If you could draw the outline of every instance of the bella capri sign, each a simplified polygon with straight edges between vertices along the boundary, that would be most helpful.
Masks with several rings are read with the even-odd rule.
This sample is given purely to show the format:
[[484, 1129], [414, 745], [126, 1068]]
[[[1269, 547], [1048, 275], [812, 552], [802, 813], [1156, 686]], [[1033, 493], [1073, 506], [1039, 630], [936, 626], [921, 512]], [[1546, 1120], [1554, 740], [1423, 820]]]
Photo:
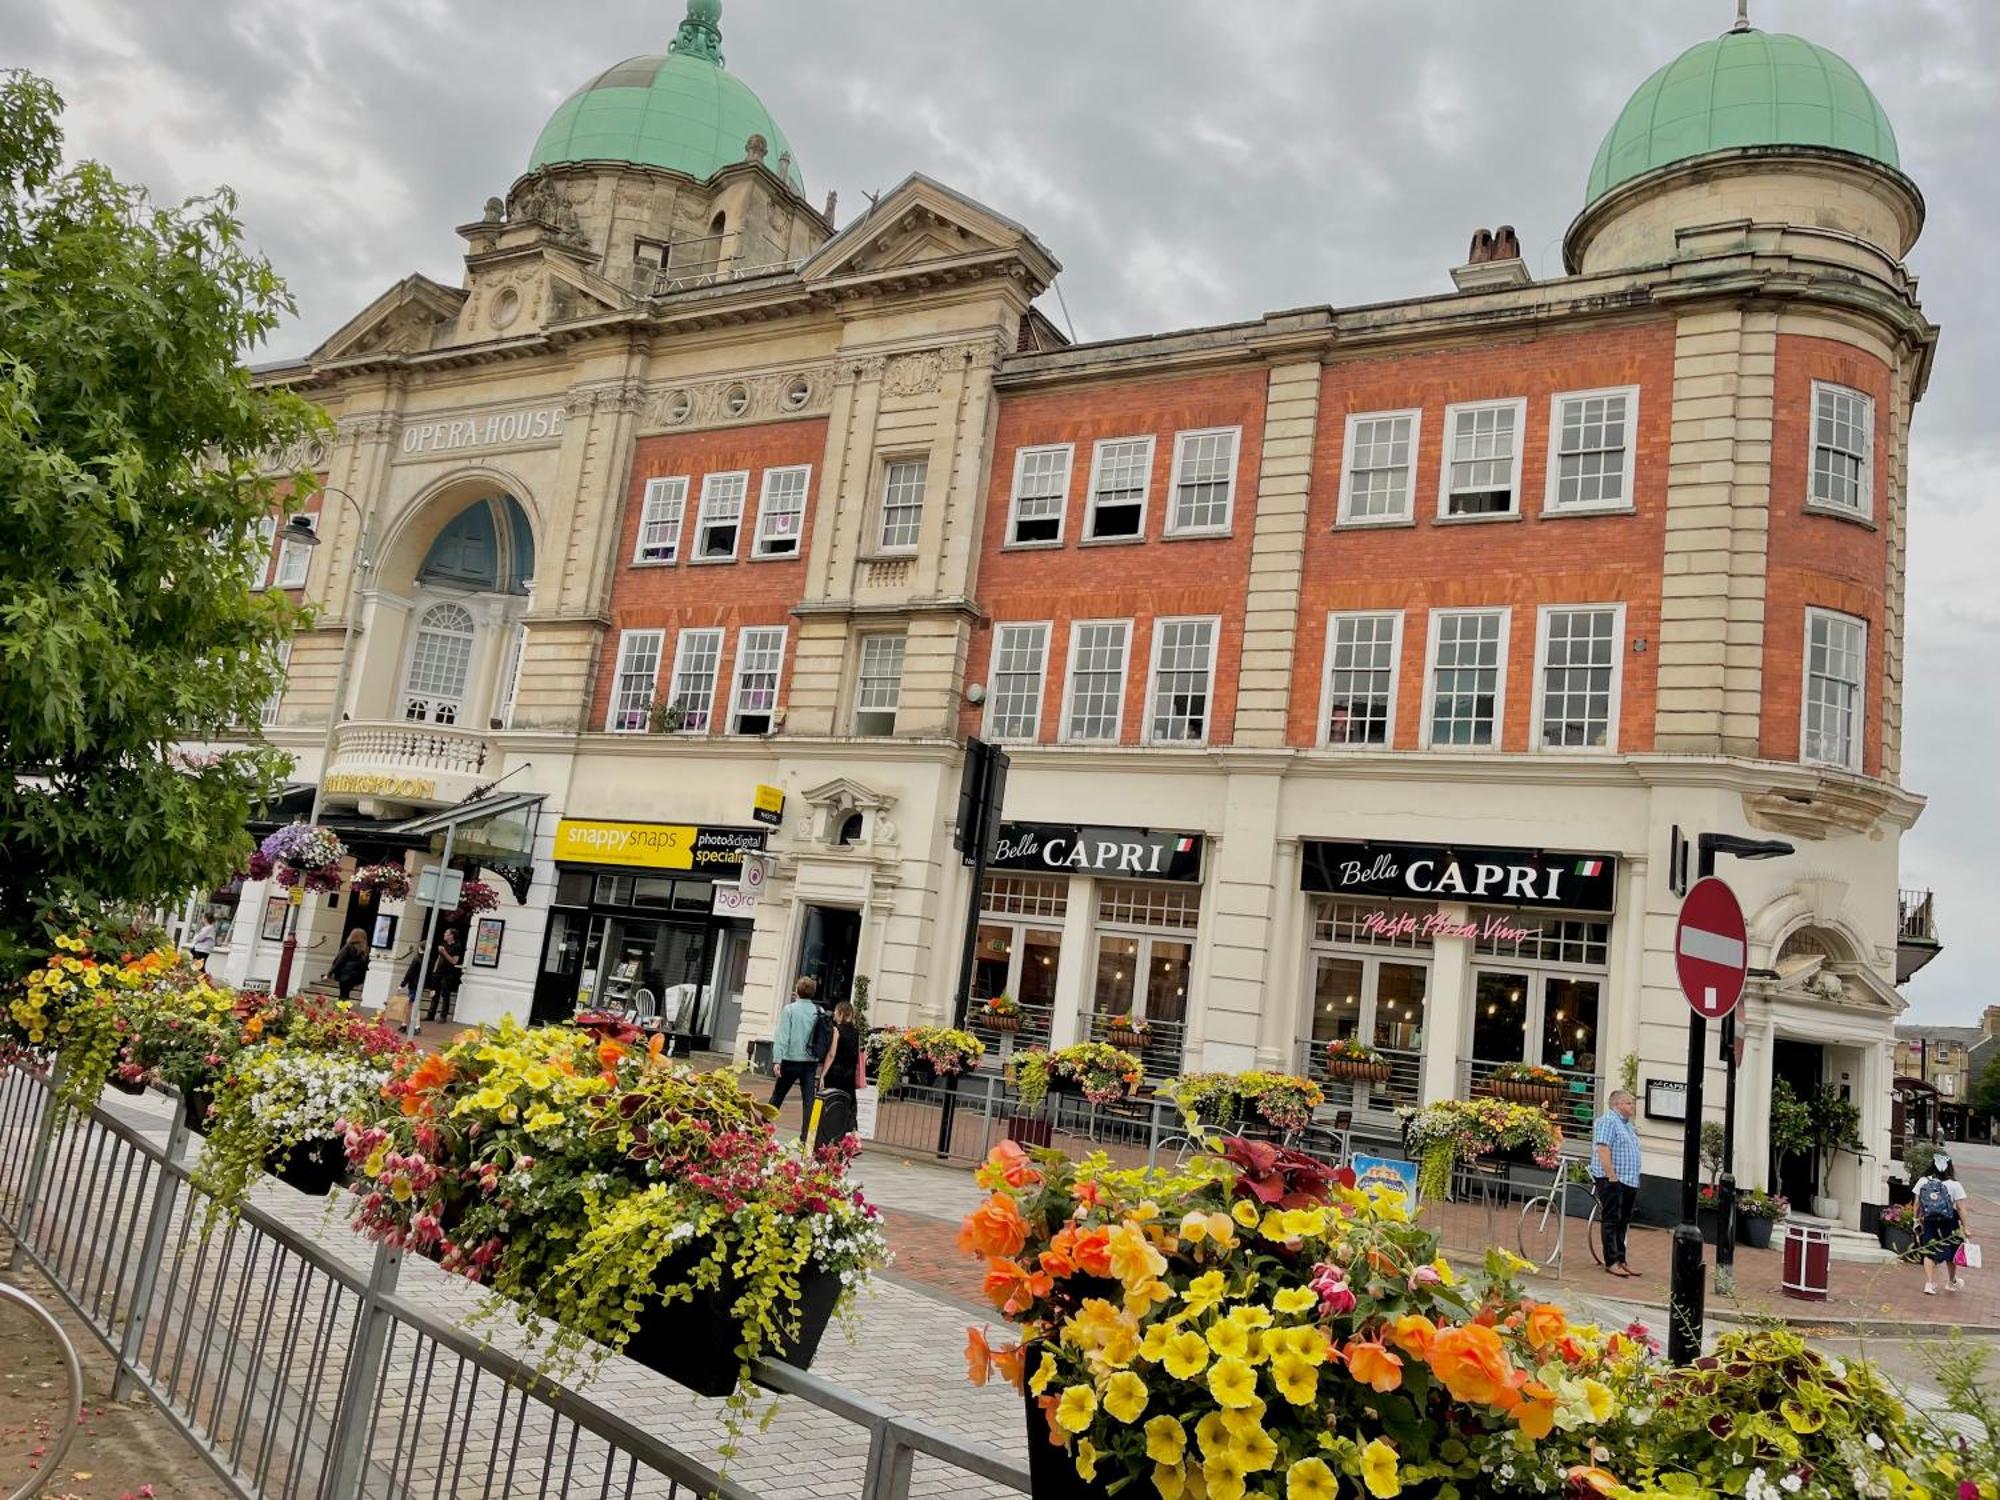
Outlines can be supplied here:
[[1303, 844], [1301, 886], [1305, 891], [1383, 899], [1412, 899], [1607, 913], [1615, 909], [1616, 857], [1520, 849], [1426, 845], [1376, 841], [1362, 843], [1307, 840]]
[[997, 848], [987, 867], [993, 870], [1064, 872], [1191, 883], [1200, 881], [1202, 836], [1198, 833], [1109, 826], [1002, 822]]

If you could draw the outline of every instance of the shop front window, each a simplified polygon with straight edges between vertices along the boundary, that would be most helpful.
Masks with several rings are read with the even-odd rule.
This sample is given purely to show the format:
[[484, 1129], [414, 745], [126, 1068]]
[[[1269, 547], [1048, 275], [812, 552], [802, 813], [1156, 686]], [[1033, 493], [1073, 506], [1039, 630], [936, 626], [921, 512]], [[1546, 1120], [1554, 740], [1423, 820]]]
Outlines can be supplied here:
[[[1016, 1047], [1049, 1045], [1061, 955], [1061, 924], [1067, 909], [1068, 880], [990, 874], [983, 889], [983, 913], [978, 933], [969, 1028], [992, 1048], [1003, 1043]], [[999, 1031], [986, 1019], [980, 1002], [1003, 994], [1011, 996], [1020, 1006], [1020, 1021], [1015, 1031]]]
[[1107, 1041], [1113, 1017], [1134, 1017], [1148, 1026], [1141, 1057], [1149, 1076], [1166, 1077], [1182, 1071], [1186, 1039], [1186, 1006], [1201, 891], [1193, 885], [1158, 885], [1106, 881], [1099, 887], [1096, 975], [1087, 1038]]
[[1472, 910], [1471, 919], [1483, 933], [1474, 944], [1475, 981], [1470, 1054], [1462, 1070], [1462, 1081], [1471, 1094], [1487, 1093], [1493, 1069], [1508, 1062], [1527, 1062], [1563, 1073], [1570, 1096], [1565, 1109], [1566, 1123], [1587, 1123], [1594, 1111], [1602, 1074], [1598, 1030], [1608, 978], [1610, 920], [1505, 910]]
[[[1310, 1016], [1302, 1026], [1296, 1070], [1320, 1082], [1336, 1102], [1349, 1102], [1356, 1110], [1382, 1112], [1419, 1102], [1431, 939], [1421, 920], [1431, 909], [1386, 903], [1323, 899], [1315, 903], [1313, 925], [1314, 980]], [[1359, 1077], [1328, 1058], [1327, 1043], [1348, 1040], [1364, 1042], [1380, 1050], [1390, 1076]]]

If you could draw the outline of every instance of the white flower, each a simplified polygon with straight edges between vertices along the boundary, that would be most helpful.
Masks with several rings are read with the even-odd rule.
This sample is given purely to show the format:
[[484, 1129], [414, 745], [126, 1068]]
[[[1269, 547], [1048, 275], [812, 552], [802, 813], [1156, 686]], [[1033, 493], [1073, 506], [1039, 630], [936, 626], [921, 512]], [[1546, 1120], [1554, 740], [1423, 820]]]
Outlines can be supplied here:
[[1796, 1473], [1787, 1473], [1779, 1481], [1780, 1487], [1788, 1493], [1796, 1493], [1803, 1488], [1803, 1482]]
[[1880, 1452], [1885, 1450], [1886, 1444], [1879, 1434], [1872, 1431], [1866, 1434], [1865, 1440], [1868, 1447], [1875, 1451]]

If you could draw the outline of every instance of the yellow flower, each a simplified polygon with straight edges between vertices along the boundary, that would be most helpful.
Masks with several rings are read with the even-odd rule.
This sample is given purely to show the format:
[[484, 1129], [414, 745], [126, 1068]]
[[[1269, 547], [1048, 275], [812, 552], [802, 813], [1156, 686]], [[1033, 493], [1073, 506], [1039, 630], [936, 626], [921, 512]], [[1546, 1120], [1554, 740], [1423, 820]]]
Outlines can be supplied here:
[[1209, 1359], [1209, 1347], [1200, 1334], [1191, 1330], [1184, 1330], [1168, 1340], [1165, 1352], [1165, 1367], [1174, 1378], [1185, 1380], [1193, 1378], [1207, 1366]]
[[[1441, 1254], [1431, 1264], [1444, 1285], [1456, 1285], [1457, 1278]], [[1517, 1273], [1530, 1271], [1534, 1269], [1531, 1264], [1503, 1250], [1501, 1254], [1504, 1260], [1510, 1263], [1511, 1269]]]
[[413, 1195], [413, 1187], [407, 1178], [399, 1177], [391, 1185], [391, 1196], [398, 1203], [408, 1202]]
[[1316, 1457], [1310, 1457], [1293, 1464], [1287, 1472], [1286, 1500], [1334, 1500], [1336, 1493], [1336, 1481], [1333, 1472], [1324, 1461]]
[[1252, 1434], [1261, 1430], [1266, 1409], [1265, 1403], [1260, 1399], [1253, 1399], [1247, 1406], [1224, 1410], [1218, 1413], [1219, 1422], [1231, 1444], [1240, 1444], [1247, 1440]]
[[1112, 1230], [1109, 1237], [1109, 1256], [1112, 1272], [1128, 1289], [1159, 1277], [1168, 1268], [1165, 1259], [1146, 1239], [1142, 1231], [1128, 1224]]
[[1226, 1293], [1226, 1287], [1223, 1275], [1220, 1271], [1212, 1270], [1192, 1279], [1182, 1296], [1187, 1304], [1185, 1316], [1192, 1318], [1199, 1318], [1215, 1307]]
[[1099, 1455], [1093, 1444], [1087, 1438], [1079, 1441], [1075, 1461], [1076, 1473], [1086, 1483], [1094, 1482], [1096, 1475], [1096, 1466]]
[[1142, 1357], [1156, 1365], [1164, 1361], [1167, 1345], [1175, 1330], [1170, 1323], [1159, 1321], [1148, 1326], [1142, 1339], [1140, 1352]]
[[1173, 1292], [1162, 1280], [1150, 1279], [1128, 1289], [1124, 1303], [1125, 1310], [1132, 1318], [1143, 1318], [1153, 1306], [1172, 1301]]
[[1224, 1414], [1218, 1411], [1209, 1411], [1196, 1424], [1196, 1442], [1203, 1457], [1208, 1458], [1226, 1451], [1232, 1444], [1231, 1434], [1224, 1424]]
[[1147, 1458], [1162, 1466], [1179, 1466], [1185, 1453], [1186, 1438], [1185, 1429], [1177, 1418], [1165, 1414], [1147, 1420], [1144, 1428]]
[[1299, 1238], [1318, 1237], [1324, 1233], [1327, 1223], [1325, 1209], [1293, 1209], [1285, 1212], [1283, 1224], [1289, 1238]]
[[1240, 1358], [1224, 1357], [1208, 1373], [1208, 1388], [1219, 1404], [1227, 1408], [1245, 1407], [1255, 1400], [1255, 1374], [1250, 1365]]
[[1291, 1404], [1302, 1406], [1310, 1404], [1316, 1398], [1318, 1373], [1314, 1364], [1300, 1354], [1287, 1352], [1274, 1358], [1271, 1367], [1272, 1379], [1279, 1393]]
[[1234, 1454], [1241, 1462], [1246, 1473], [1259, 1473], [1272, 1468], [1277, 1461], [1278, 1451], [1276, 1443], [1261, 1426], [1238, 1438]]
[[1183, 1217], [1179, 1229], [1180, 1238], [1189, 1245], [1200, 1244], [1208, 1236], [1208, 1223], [1207, 1216], [1199, 1210], [1191, 1210]]
[[1089, 1426], [1097, 1408], [1097, 1401], [1094, 1391], [1087, 1385], [1072, 1385], [1063, 1390], [1057, 1409], [1056, 1419], [1059, 1425], [1071, 1433], [1080, 1433]]
[[1270, 1309], [1259, 1304], [1249, 1303], [1232, 1308], [1227, 1316], [1228, 1320], [1248, 1330], [1269, 1328], [1273, 1321], [1273, 1316]]
[[1395, 1449], [1380, 1438], [1370, 1440], [1362, 1454], [1362, 1479], [1369, 1493], [1381, 1500], [1385, 1500], [1400, 1493], [1402, 1488]]
[[1029, 1382], [1030, 1393], [1037, 1396], [1043, 1394], [1057, 1373], [1057, 1367], [1052, 1355], [1045, 1351], [1042, 1355], [1040, 1364]]
[[1111, 1376], [1106, 1385], [1102, 1404], [1105, 1411], [1121, 1423], [1129, 1424], [1137, 1420], [1147, 1406], [1148, 1392], [1143, 1379], [1128, 1370], [1121, 1370]]
[[1254, 1202], [1246, 1198], [1237, 1200], [1230, 1213], [1236, 1222], [1246, 1228], [1256, 1228], [1260, 1219], [1259, 1212]]
[[1162, 1500], [1182, 1500], [1187, 1488], [1180, 1467], [1160, 1464], [1153, 1470], [1153, 1480], [1155, 1488]]
[[1244, 1470], [1239, 1458], [1230, 1452], [1209, 1457], [1203, 1464], [1203, 1473], [1208, 1500], [1241, 1500], [1245, 1493]]
[[1218, 1356], [1246, 1359], [1249, 1351], [1249, 1335], [1241, 1324], [1225, 1319], [1216, 1323], [1208, 1332], [1207, 1341]]
[[1232, 1248], [1236, 1240], [1235, 1225], [1229, 1216], [1218, 1211], [1207, 1214], [1208, 1236], [1218, 1249], [1225, 1250]]
[[553, 1129], [565, 1123], [565, 1116], [557, 1111], [546, 1108], [539, 1108], [531, 1114], [524, 1124], [524, 1129], [531, 1133], [544, 1129]]
[[380, 1175], [385, 1165], [386, 1147], [377, 1147], [366, 1159], [363, 1164], [363, 1172], [370, 1177], [376, 1177]]
[[1273, 1305], [1278, 1313], [1286, 1315], [1297, 1315], [1310, 1309], [1317, 1303], [1317, 1295], [1308, 1287], [1291, 1287], [1280, 1291], [1273, 1297]]
[[1615, 1398], [1613, 1392], [1602, 1383], [1587, 1377], [1582, 1384], [1585, 1397], [1592, 1419], [1598, 1422], [1608, 1421], [1615, 1408]]

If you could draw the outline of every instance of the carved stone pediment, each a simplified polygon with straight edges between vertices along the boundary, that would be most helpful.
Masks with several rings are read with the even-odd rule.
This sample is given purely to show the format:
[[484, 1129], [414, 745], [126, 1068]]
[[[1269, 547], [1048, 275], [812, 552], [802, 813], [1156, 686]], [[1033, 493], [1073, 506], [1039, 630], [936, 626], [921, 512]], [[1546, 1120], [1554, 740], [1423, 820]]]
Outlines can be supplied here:
[[416, 353], [433, 347], [457, 321], [466, 293], [415, 274], [396, 284], [336, 332], [312, 355], [315, 363], [363, 356]]
[[[888, 815], [898, 801], [894, 794], [886, 793], [844, 776], [803, 791], [800, 797], [812, 811], [811, 825], [816, 842], [837, 847], [868, 849], [896, 842], [899, 831]], [[855, 818], [860, 818], [858, 837], [848, 836]]]
[[1023, 265], [1030, 280], [1046, 285], [1060, 267], [1025, 228], [973, 199], [917, 173], [892, 190], [869, 213], [828, 242], [800, 270], [805, 281], [894, 272], [924, 265], [1012, 254]]

